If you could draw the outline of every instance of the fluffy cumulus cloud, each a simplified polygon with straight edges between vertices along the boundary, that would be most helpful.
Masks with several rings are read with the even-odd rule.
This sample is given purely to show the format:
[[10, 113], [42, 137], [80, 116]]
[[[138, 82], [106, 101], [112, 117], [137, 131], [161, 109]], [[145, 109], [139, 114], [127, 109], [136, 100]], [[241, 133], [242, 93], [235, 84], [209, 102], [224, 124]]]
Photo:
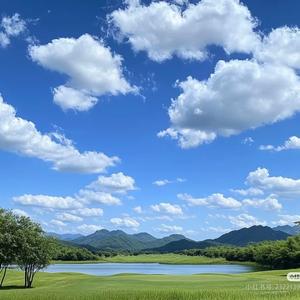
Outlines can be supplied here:
[[241, 202], [231, 197], [226, 197], [222, 194], [218, 193], [216, 193], [207, 197], [201, 198], [195, 198], [188, 194], [178, 194], [177, 197], [182, 200], [186, 201], [190, 206], [204, 206], [212, 208], [236, 209], [240, 208], [243, 204]]
[[288, 140], [285, 141], [283, 145], [278, 146], [270, 145], [262, 145], [260, 146], [260, 150], [269, 151], [274, 151], [278, 152], [286, 150], [299, 150], [300, 148], [300, 138], [296, 136], [291, 136], [293, 137], [289, 137]]
[[182, 209], [179, 205], [167, 203], [162, 202], [162, 203], [157, 204], [153, 205], [151, 205], [151, 209], [156, 212], [169, 214], [174, 215], [181, 215], [183, 214], [183, 210]]
[[50, 225], [57, 227], [60, 229], [68, 225], [63, 222], [59, 220], [54, 219], [50, 221]]
[[161, 232], [168, 233], [181, 233], [183, 232], [183, 228], [180, 226], [174, 225], [170, 225], [162, 224], [157, 230]]
[[243, 200], [243, 205], [258, 208], [262, 208], [266, 210], [272, 211], [273, 210], [280, 210], [282, 209], [282, 205], [278, 200], [275, 195], [271, 195], [263, 199], [247, 199]]
[[89, 185], [89, 188], [99, 191], [121, 194], [125, 194], [129, 191], [135, 190], [136, 189], [135, 185], [135, 181], [132, 177], [125, 175], [121, 172], [113, 174], [110, 176], [99, 176], [97, 180], [93, 182]]
[[[107, 192], [105, 192], [98, 186], [96, 191], [93, 183], [78, 191], [79, 192], [72, 196], [62, 197], [57, 196], [39, 195], [35, 195], [27, 194], [13, 198], [14, 202], [24, 206], [28, 206], [45, 208], [47, 209], [72, 210], [71, 213], [78, 216], [82, 217], [99, 216], [103, 215], [103, 210], [100, 208], [92, 208], [86, 206], [94, 203], [98, 204], [111, 205], [119, 205], [122, 203], [120, 199]], [[108, 180], [113, 179], [119, 174], [112, 174], [111, 176], [103, 177]], [[134, 182], [134, 179], [130, 177], [123, 174], [123, 176], [129, 180]], [[115, 189], [114, 192], [116, 193], [120, 191], [120, 189]], [[124, 186], [122, 186], [122, 192], [124, 192]], [[61, 218], [59, 219], [63, 221], [67, 221]]]
[[196, 4], [190, 4], [186, 1], [181, 0], [170, 3], [166, 1], [153, 1], [147, 6], [139, 3], [141, 1], [127, 1], [128, 5], [125, 9], [119, 9], [115, 11], [110, 15], [109, 19], [120, 37], [127, 39], [135, 51], [146, 51], [150, 59], [160, 62], [171, 58], [175, 55], [184, 59], [190, 59], [203, 60], [208, 57], [207, 46], [212, 45], [222, 46], [227, 53], [240, 52], [250, 53], [259, 42], [260, 38], [253, 30], [257, 26], [256, 22], [252, 17], [247, 7], [242, 4], [239, 0], [204, 0], [200, 1]]
[[264, 168], [259, 168], [254, 171], [250, 172], [246, 180], [247, 184], [258, 188], [262, 190], [279, 196], [288, 198], [293, 197], [300, 197], [300, 179], [295, 179], [286, 177], [278, 176], [270, 176], [268, 169]]
[[299, 51], [300, 47], [300, 29], [296, 27], [286, 27], [277, 28], [271, 31], [269, 35], [265, 36], [262, 42], [259, 46], [255, 51], [255, 57], [260, 61], [271, 63], [284, 65], [292, 68], [299, 69], [300, 67], [300, 55]]
[[31, 122], [16, 116], [16, 111], [12, 106], [4, 102], [3, 98], [0, 95], [0, 117], [1, 121], [0, 126], [0, 149], [17, 153], [27, 156], [37, 158], [52, 163], [53, 169], [66, 172], [91, 173], [97, 173], [105, 171], [109, 167], [113, 166], [119, 161], [119, 157], [109, 157], [101, 152], [87, 151], [82, 153], [77, 150], [71, 141], [58, 134], [43, 134], [37, 130], [35, 124]]
[[265, 193], [261, 190], [257, 188], [251, 187], [247, 189], [231, 189], [231, 192], [244, 196], [259, 196], [264, 194]]
[[118, 198], [114, 196], [109, 193], [107, 193], [99, 191], [95, 191], [85, 188], [87, 189], [84, 189], [80, 190], [76, 197], [78, 198], [85, 203], [97, 203], [107, 205], [121, 205], [122, 203], [122, 201]]
[[71, 211], [72, 214], [78, 215], [84, 217], [92, 217], [103, 216], [103, 209], [99, 208], [90, 208], [84, 207], [86, 208], [81, 208], [74, 210]]
[[64, 222], [80, 222], [84, 219], [80, 217], [73, 214], [67, 213], [60, 213], [62, 214], [57, 214], [56, 219]]
[[24, 206], [29, 206], [45, 208], [50, 209], [71, 209], [82, 208], [83, 206], [81, 202], [71, 197], [61, 197], [42, 195], [36, 195], [26, 194], [21, 196], [13, 198], [14, 202]]
[[135, 229], [139, 227], [140, 225], [140, 223], [136, 220], [130, 217], [125, 217], [121, 218], [111, 218], [110, 222], [114, 225], [118, 227], [125, 227]]
[[228, 218], [233, 226], [240, 228], [249, 227], [256, 225], [266, 225], [266, 223], [267, 222], [258, 220], [257, 218], [251, 215], [247, 214], [244, 213], [237, 216], [229, 216]]
[[18, 13], [13, 14], [15, 15], [9, 16], [3, 16], [0, 24], [0, 47], [4, 48], [8, 46], [11, 42], [11, 37], [16, 37], [26, 30], [26, 21], [22, 19]]
[[132, 87], [125, 79], [122, 70], [122, 57], [119, 55], [114, 55], [109, 48], [104, 45], [103, 41], [97, 39], [88, 34], [84, 34], [78, 38], [63, 38], [55, 39], [45, 45], [34, 45], [29, 47], [29, 54], [32, 60], [47, 69], [67, 75], [69, 79], [66, 84], [54, 88], [53, 93], [54, 102], [64, 110], [69, 110], [86, 111], [92, 108], [97, 102], [99, 97], [105, 95], [113, 95], [124, 94], [137, 91], [136, 87]]
[[218, 62], [212, 75], [206, 80], [202, 81], [189, 77], [184, 82], [178, 82], [178, 86], [182, 89], [182, 93], [173, 101], [168, 111], [171, 123], [171, 127], [159, 133], [159, 137], [168, 136], [178, 141], [179, 145], [183, 148], [195, 147], [201, 144], [211, 142], [218, 136], [230, 136], [248, 129], [253, 129], [266, 124], [271, 124], [290, 117], [300, 110], [300, 81], [295, 71], [285, 66], [272, 64], [261, 64], [254, 60], [232, 60], [227, 62], [223, 61]]

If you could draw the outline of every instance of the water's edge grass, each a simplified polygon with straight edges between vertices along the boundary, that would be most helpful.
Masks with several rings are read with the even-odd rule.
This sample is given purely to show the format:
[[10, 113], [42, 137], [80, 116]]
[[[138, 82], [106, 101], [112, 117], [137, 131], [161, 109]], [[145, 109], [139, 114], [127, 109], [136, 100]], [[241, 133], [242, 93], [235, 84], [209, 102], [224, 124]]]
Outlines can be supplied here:
[[88, 264], [119, 263], [149, 263], [170, 264], [179, 265], [183, 264], [192, 265], [205, 265], [218, 264], [222, 265], [227, 264], [236, 264], [248, 266], [252, 267], [254, 271], [258, 271], [267, 270], [266, 268], [252, 262], [244, 262], [228, 261], [223, 258], [210, 258], [202, 256], [189, 256], [178, 254], [146, 254], [142, 255], [118, 255], [114, 257], [102, 258], [98, 260], [88, 261], [52, 261], [52, 264]]
[[[110, 276], [94, 276], [71, 273], [60, 273], [52, 274], [43, 272], [38, 274], [33, 289], [22, 289], [23, 276], [22, 272], [14, 271], [10, 270], [5, 284], [5, 288], [0, 290], [0, 299], [7, 300], [45, 300], [63, 300], [67, 299], [84, 300], [102, 300], [201, 300], [213, 300], [217, 299], [228, 300], [277, 300], [282, 299], [293, 300], [300, 299], [300, 283], [292, 283], [287, 281], [286, 275], [290, 270], [264, 271], [239, 274], [212, 274], [190, 275], [147, 275], [125, 274]], [[300, 269], [292, 271], [300, 271]]]

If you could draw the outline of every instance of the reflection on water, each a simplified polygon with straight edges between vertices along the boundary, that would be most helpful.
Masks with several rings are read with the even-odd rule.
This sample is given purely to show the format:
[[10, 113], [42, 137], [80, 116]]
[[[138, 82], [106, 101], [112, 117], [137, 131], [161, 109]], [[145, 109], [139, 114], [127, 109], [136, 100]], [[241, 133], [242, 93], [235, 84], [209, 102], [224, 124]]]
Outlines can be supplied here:
[[232, 274], [248, 272], [252, 271], [251, 267], [243, 265], [236, 265], [232, 264], [226, 265], [177, 265], [153, 263], [94, 263], [92, 264], [55, 264], [51, 265], [43, 270], [46, 272], [51, 272], [55, 273], [60, 272], [71, 272], [82, 273], [92, 275], [105, 276], [118, 274], [123, 273], [152, 274], [184, 275], [200, 274], [205, 273], [215, 273]]

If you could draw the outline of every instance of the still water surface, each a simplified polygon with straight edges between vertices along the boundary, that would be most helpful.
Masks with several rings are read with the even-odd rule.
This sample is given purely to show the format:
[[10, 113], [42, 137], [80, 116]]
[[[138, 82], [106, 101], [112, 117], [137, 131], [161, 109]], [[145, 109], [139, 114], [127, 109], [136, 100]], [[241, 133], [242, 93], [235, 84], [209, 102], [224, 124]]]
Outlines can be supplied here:
[[82, 273], [92, 275], [105, 276], [126, 273], [149, 274], [183, 275], [187, 275], [207, 273], [215, 273], [232, 274], [248, 272], [254, 271], [251, 267], [243, 265], [237, 265], [233, 264], [225, 265], [177, 265], [153, 263], [95, 263], [93, 264], [55, 264], [51, 265], [43, 270], [46, 272], [56, 273], [59, 272], [71, 272]]

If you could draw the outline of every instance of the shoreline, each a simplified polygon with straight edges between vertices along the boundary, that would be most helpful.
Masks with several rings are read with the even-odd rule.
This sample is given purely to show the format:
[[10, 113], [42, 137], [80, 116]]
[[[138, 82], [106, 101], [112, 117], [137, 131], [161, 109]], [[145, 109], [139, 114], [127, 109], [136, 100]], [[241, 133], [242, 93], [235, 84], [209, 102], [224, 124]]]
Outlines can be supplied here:
[[216, 259], [199, 256], [187, 256], [176, 254], [146, 254], [148, 255], [133, 256], [129, 256], [121, 255], [109, 258], [105, 258], [97, 260], [79, 261], [52, 261], [51, 264], [94, 264], [117, 263], [133, 263], [137, 264], [150, 263], [155, 263], [169, 265], [242, 265], [249, 266], [253, 268], [253, 272], [255, 271], [270, 270], [251, 262], [226, 261], [225, 259], [216, 258]]

